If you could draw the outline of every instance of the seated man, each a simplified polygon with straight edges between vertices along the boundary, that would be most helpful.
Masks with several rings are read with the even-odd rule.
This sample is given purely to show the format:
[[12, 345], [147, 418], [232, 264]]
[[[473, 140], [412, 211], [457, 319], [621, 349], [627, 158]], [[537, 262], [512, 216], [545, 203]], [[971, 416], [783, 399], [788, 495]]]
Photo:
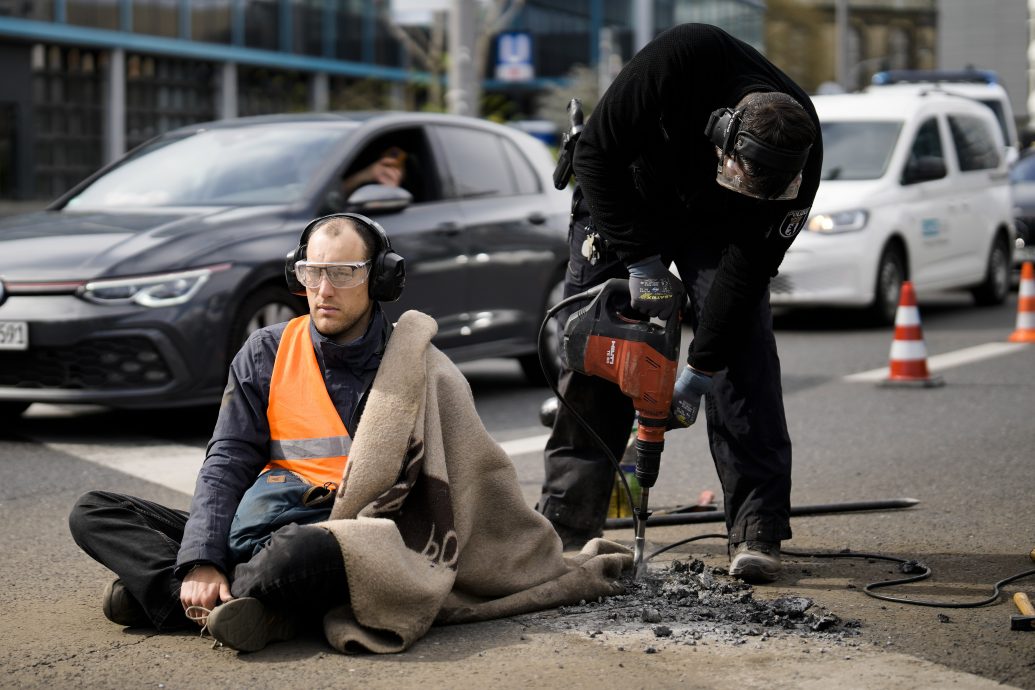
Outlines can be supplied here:
[[[310, 222], [289, 261], [288, 282], [297, 292], [304, 284], [310, 314], [254, 333], [234, 359], [215, 431], [199, 475], [189, 515], [139, 498], [93, 491], [80, 498], [69, 517], [72, 534], [84, 551], [116, 573], [102, 601], [105, 616], [121, 625], [177, 629], [197, 621], [222, 643], [241, 651], [255, 651], [272, 641], [291, 638], [304, 623], [321, 621], [329, 642], [338, 650], [402, 651], [424, 634], [432, 622], [458, 622], [502, 616], [616, 593], [615, 578], [632, 563], [627, 551], [601, 541], [575, 559], [563, 559], [559, 542], [548, 522], [524, 503], [512, 464], [479, 422], [467, 382], [451, 362], [430, 343], [437, 329], [430, 316], [408, 311], [392, 331], [378, 302], [398, 298], [404, 279], [402, 262], [379, 225], [360, 215], [338, 214]], [[293, 482], [302, 483], [291, 509], [278, 502], [264, 516], [263, 497], [291, 495], [277, 492]]]

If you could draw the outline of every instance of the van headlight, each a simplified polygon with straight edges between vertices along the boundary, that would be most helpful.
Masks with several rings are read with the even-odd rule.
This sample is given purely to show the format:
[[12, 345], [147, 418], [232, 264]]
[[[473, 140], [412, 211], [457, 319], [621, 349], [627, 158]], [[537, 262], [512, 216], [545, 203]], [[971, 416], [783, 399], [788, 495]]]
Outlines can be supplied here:
[[162, 307], [178, 305], [189, 301], [207, 281], [212, 273], [228, 269], [230, 264], [219, 265], [178, 272], [140, 276], [129, 278], [97, 280], [89, 282], [78, 289], [78, 296], [95, 304], [117, 305], [134, 303], [147, 307]]
[[828, 214], [816, 214], [809, 219], [807, 227], [809, 231], [819, 233], [830, 234], [863, 230], [868, 220], [868, 213], [864, 210], [858, 209]]

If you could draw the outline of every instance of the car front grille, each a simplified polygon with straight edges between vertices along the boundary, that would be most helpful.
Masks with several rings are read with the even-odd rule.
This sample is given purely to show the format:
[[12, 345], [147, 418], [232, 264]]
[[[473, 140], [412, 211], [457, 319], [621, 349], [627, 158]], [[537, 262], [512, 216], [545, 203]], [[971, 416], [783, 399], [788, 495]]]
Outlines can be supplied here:
[[150, 340], [141, 336], [115, 339], [93, 339], [70, 346], [33, 348], [26, 351], [0, 351], [0, 386], [28, 389], [98, 389], [109, 390], [160, 387], [170, 382], [171, 374], [165, 362]]
[[793, 284], [790, 278], [782, 275], [778, 275], [770, 280], [770, 292], [777, 294], [789, 294], [793, 292]]

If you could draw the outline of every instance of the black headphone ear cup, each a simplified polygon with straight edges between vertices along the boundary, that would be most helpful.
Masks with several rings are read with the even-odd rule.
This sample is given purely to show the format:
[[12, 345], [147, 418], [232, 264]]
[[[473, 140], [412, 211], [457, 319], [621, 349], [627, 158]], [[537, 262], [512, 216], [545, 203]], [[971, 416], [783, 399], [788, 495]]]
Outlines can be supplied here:
[[299, 261], [305, 258], [304, 247], [299, 246], [287, 254], [285, 260], [285, 278], [288, 289], [292, 294], [301, 295], [305, 295], [306, 291], [305, 287], [298, 279], [295, 272], [295, 264]]
[[369, 281], [369, 294], [372, 299], [382, 302], [391, 302], [396, 300], [400, 297], [405, 285], [405, 260], [389, 248], [380, 252], [372, 263]]

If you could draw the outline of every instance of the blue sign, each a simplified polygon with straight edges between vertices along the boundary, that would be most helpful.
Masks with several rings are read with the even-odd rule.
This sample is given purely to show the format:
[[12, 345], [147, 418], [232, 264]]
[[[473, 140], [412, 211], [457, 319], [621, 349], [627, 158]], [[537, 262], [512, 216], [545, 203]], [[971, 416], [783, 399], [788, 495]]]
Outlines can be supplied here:
[[496, 76], [497, 80], [514, 82], [519, 81], [528, 81], [534, 79], [534, 70], [532, 62], [532, 40], [530, 32], [509, 32], [500, 34], [497, 38], [497, 55]]

